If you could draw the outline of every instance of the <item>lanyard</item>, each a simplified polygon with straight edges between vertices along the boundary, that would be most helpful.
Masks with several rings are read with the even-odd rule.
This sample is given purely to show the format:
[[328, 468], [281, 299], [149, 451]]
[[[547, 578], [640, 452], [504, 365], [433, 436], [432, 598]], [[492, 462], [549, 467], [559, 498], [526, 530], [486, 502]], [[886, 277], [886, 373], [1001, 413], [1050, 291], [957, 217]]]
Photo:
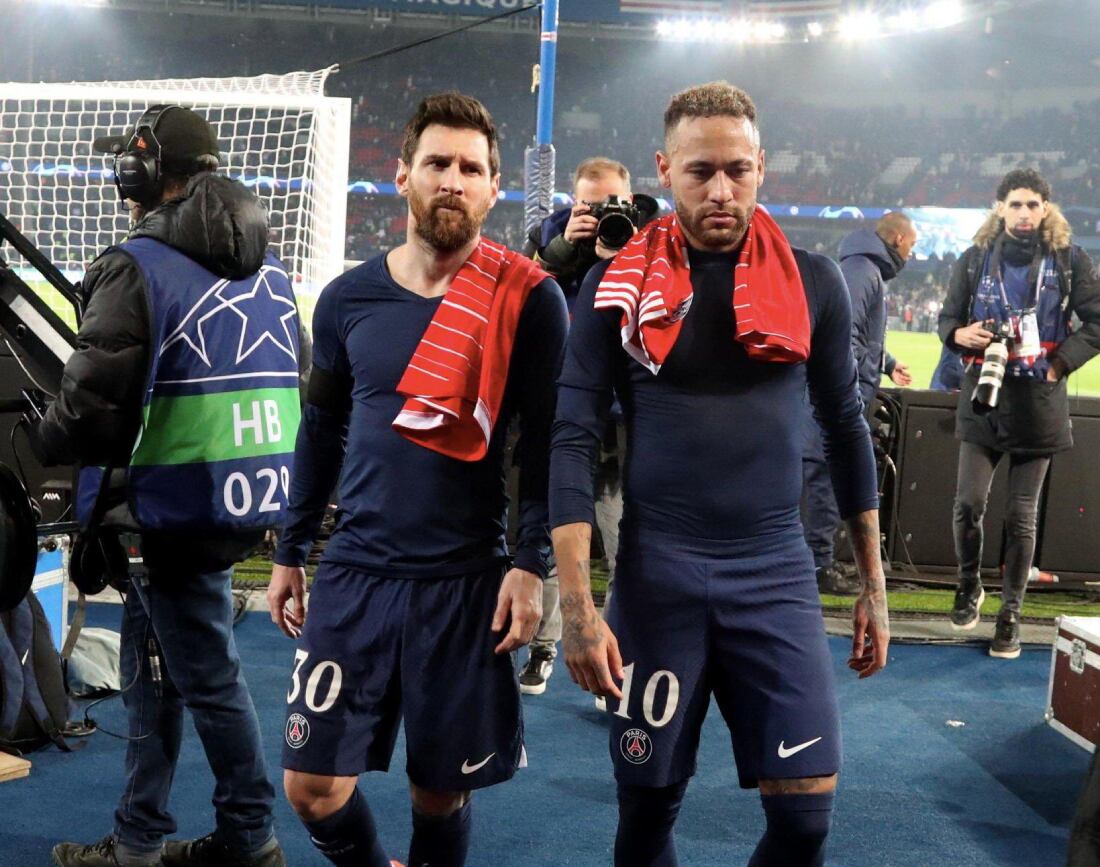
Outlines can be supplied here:
[[1034, 311], [1038, 304], [1038, 299], [1042, 289], [1047, 260], [1045, 256], [1041, 261], [1037, 271], [1033, 300], [1029, 307], [1019, 310], [1013, 310], [1009, 303], [1004, 283], [1004, 263], [1000, 264], [997, 277], [997, 283], [1006, 317], [1010, 317], [1014, 313], [1022, 313]]

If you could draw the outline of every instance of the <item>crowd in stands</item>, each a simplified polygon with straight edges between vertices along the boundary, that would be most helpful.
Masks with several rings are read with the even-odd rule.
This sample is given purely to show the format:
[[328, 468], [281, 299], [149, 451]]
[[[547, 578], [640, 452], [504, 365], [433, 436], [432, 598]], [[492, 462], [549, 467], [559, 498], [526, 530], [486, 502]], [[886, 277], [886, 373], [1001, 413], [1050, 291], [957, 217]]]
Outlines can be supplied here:
[[[1036, 165], [1052, 181], [1056, 200], [1065, 205], [1100, 207], [1100, 99], [1063, 109], [1047, 108], [1028, 115], [1026, 135], [1019, 135], [1020, 119], [959, 104], [947, 112], [925, 113], [863, 106], [839, 109], [759, 91], [753, 95], [768, 108], [761, 121], [769, 159], [768, 178], [760, 196], [763, 202], [892, 207], [987, 207], [999, 177], [1016, 165]], [[342, 63], [340, 72], [329, 78], [325, 92], [352, 100], [349, 178], [381, 182], [393, 181], [403, 124], [422, 95], [453, 87], [480, 97], [492, 110], [500, 131], [503, 189], [522, 189], [524, 151], [533, 141], [536, 111], [529, 66], [505, 59], [534, 48], [538, 34], [465, 33], [468, 44], [458, 55], [441, 42], [364, 63]], [[330, 60], [353, 58], [409, 39], [407, 30], [384, 33], [306, 22], [218, 19], [220, 30], [212, 34], [195, 27], [164, 28], [160, 16], [114, 17], [110, 26], [132, 28], [127, 44], [156, 46], [140, 63], [86, 29], [72, 34], [67, 52], [34, 52], [31, 71], [0, 68], [0, 77], [61, 81], [258, 74], [272, 69], [271, 44], [281, 45], [277, 68], [317, 68]], [[602, 153], [622, 160], [633, 172], [636, 191], [656, 192], [652, 154], [659, 145], [660, 119], [653, 102], [653, 89], [666, 86], [656, 67], [649, 86], [640, 86], [637, 64], [626, 61], [639, 45], [563, 40], [559, 53], [555, 131], [558, 188], [568, 189], [572, 168], [583, 158]], [[399, 241], [405, 230], [404, 202], [391, 197], [353, 192], [348, 198], [347, 259], [360, 260]], [[919, 310], [941, 297], [950, 260], [937, 260], [932, 267], [904, 273], [894, 290], [901, 306]], [[489, 217], [486, 234], [513, 247], [523, 246], [522, 205], [501, 201]], [[817, 231], [804, 221], [790, 230], [797, 244], [828, 254], [835, 253], [837, 230]], [[1011, 150], [1007, 143], [1025, 141], [1028, 151]], [[67, 206], [74, 217], [83, 205], [75, 201]], [[64, 219], [49, 231], [66, 232]]]

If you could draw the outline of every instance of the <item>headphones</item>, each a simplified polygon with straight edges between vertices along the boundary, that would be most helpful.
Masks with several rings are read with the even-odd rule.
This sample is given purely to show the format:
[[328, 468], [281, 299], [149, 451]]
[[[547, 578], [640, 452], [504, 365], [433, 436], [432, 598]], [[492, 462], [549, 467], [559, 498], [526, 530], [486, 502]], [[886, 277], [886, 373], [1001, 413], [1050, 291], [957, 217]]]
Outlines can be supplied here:
[[156, 127], [164, 115], [181, 106], [161, 104], [149, 107], [138, 120], [133, 133], [123, 152], [116, 155], [114, 163], [114, 180], [122, 201], [129, 199], [148, 207], [155, 204], [162, 190], [162, 157], [161, 146], [155, 134]]
[[109, 586], [125, 593], [129, 584], [129, 562], [127, 553], [115, 533], [100, 529], [92, 531], [80, 531], [75, 536], [69, 560], [70, 581], [85, 595], [96, 595]]

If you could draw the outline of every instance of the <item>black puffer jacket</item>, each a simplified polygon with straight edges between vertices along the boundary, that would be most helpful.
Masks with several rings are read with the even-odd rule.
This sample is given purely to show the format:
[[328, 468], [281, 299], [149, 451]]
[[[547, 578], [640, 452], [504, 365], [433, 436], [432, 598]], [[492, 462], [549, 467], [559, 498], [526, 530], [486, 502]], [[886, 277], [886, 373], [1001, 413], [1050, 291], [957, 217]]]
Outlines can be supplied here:
[[[964, 376], [960, 391], [955, 435], [961, 440], [1005, 452], [1024, 455], [1049, 455], [1072, 447], [1073, 443], [1068, 407], [1067, 378], [1052, 382], [1006, 377], [997, 409], [983, 416], [973, 412], [970, 401], [979, 374], [973, 365]], [[1054, 207], [1041, 225], [1043, 249], [1053, 250], [1067, 311], [1078, 316], [1081, 326], [1047, 356], [1058, 361], [1069, 375], [1100, 352], [1100, 284], [1093, 264], [1083, 249], [1071, 243], [1070, 226], [1058, 210]], [[954, 342], [954, 331], [971, 323], [970, 312], [986, 252], [1003, 229], [1003, 223], [992, 215], [975, 237], [975, 245], [968, 249], [955, 265], [939, 320], [939, 335], [946, 347], [962, 355], [964, 350]]]
[[[35, 450], [43, 463], [127, 466], [141, 420], [143, 391], [149, 370], [151, 334], [147, 296], [143, 276], [133, 258], [114, 247], [92, 262], [81, 285], [85, 307], [76, 350], [65, 366], [61, 391], [34, 432]], [[202, 174], [193, 178], [183, 195], [154, 209], [135, 226], [129, 237], [151, 237], [175, 248], [220, 277], [237, 280], [258, 272], [266, 252], [268, 224], [263, 206], [249, 189], [220, 175]], [[158, 560], [191, 569], [211, 570], [229, 567], [258, 542], [258, 538], [178, 539], [146, 534], [146, 560], [155, 568]], [[309, 344], [303, 330], [301, 369], [308, 376]], [[121, 523], [114, 508], [107, 523]]]

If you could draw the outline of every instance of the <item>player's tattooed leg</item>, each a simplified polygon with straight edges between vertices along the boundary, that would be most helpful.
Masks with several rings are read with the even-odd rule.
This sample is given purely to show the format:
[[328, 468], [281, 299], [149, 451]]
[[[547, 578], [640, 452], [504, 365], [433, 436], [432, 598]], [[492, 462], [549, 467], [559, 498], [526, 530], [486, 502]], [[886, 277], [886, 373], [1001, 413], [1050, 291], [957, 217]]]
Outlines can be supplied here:
[[837, 785], [838, 775], [834, 774], [827, 776], [781, 779], [761, 779], [758, 784], [761, 795], [808, 794], [817, 794], [835, 791]]

